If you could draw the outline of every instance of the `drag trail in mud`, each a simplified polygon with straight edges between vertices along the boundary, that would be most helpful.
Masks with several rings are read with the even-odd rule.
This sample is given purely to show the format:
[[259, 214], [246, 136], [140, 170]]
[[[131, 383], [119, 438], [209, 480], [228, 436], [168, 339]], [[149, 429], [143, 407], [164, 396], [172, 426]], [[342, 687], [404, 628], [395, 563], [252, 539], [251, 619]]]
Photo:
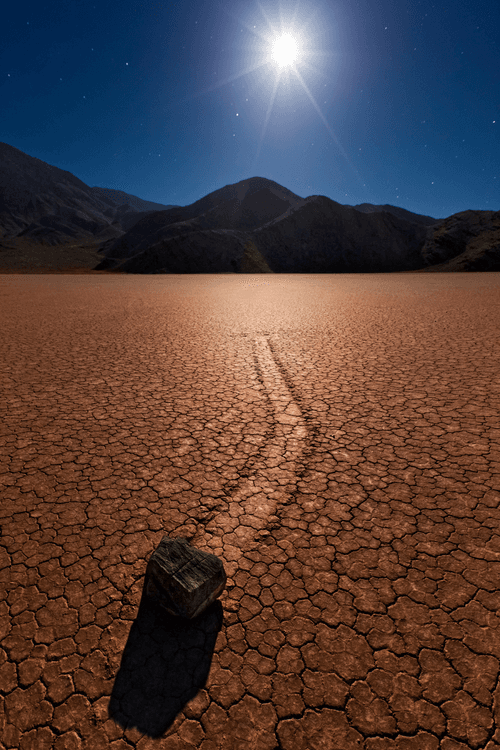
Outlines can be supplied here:
[[[93, 750], [114, 744], [138, 750], [255, 747], [261, 750], [380, 750], [433, 750], [464, 747], [489, 750], [500, 745], [499, 713], [500, 581], [500, 274], [250, 275], [0, 275], [0, 725], [4, 747], [71, 747]], [[182, 536], [222, 557], [229, 577], [219, 603], [221, 618], [170, 633], [171, 623], [140, 620], [138, 613], [147, 561], [164, 535]], [[186, 672], [176, 661], [181, 640], [193, 675], [190, 698], [171, 705], [173, 675], [184, 685]], [[155, 664], [149, 707], [145, 707], [132, 679], [150, 679]]]

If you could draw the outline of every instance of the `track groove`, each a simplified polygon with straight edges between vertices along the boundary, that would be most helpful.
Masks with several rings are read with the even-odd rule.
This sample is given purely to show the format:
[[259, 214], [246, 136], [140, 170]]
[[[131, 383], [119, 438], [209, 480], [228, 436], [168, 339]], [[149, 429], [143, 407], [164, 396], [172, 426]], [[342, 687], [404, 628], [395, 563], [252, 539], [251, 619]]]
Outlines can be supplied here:
[[237, 562], [243, 554], [256, 546], [259, 534], [269, 523], [269, 519], [275, 516], [278, 505], [284, 503], [295, 487], [297, 479], [297, 466], [304, 452], [308, 435], [308, 430], [301, 411], [283, 378], [273, 356], [266, 337], [261, 335], [254, 338], [254, 348], [261, 380], [266, 390], [266, 394], [274, 410], [274, 435], [260, 451], [258, 468], [238, 486], [229, 501], [229, 510], [218, 512], [216, 517], [207, 524], [203, 535], [205, 543], [220, 554], [226, 562], [230, 576], [237, 570]]

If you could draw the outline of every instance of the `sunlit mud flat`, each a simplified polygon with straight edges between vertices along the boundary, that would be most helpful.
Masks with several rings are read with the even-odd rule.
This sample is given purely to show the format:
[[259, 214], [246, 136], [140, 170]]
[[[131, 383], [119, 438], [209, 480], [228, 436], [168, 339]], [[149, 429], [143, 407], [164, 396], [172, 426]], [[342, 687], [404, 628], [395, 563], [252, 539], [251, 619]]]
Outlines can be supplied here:
[[[331, 746], [343, 749], [493, 747], [497, 737], [500, 545], [500, 343], [500, 274], [408, 274], [337, 275], [0, 275], [0, 412], [0, 665], [4, 712], [2, 740], [6, 747], [107, 747], [118, 739], [127, 747], [259, 748], [297, 750]], [[223, 559], [229, 579], [219, 602], [193, 623], [181, 624], [140, 603], [147, 560], [164, 535], [182, 536]]]

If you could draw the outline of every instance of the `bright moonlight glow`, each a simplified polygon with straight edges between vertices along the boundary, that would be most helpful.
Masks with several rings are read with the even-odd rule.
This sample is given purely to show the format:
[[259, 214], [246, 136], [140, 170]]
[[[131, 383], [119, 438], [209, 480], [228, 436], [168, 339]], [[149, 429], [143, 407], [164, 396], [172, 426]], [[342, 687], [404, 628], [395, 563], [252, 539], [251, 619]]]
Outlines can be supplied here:
[[[312, 49], [312, 41], [309, 36], [309, 28], [313, 23], [313, 16], [308, 10], [303, 19], [297, 19], [295, 12], [292, 19], [281, 18], [279, 26], [274, 26], [267, 17], [266, 13], [258, 0], [258, 4], [267, 22], [267, 29], [258, 29], [252, 15], [251, 22], [245, 24], [249, 32], [262, 40], [262, 56], [260, 60], [250, 59], [250, 64], [240, 71], [221, 80], [212, 78], [213, 84], [200, 93], [206, 93], [231, 83], [238, 79], [259, 69], [264, 68], [261, 82], [269, 87], [270, 95], [265, 118], [254, 161], [254, 167], [258, 159], [268, 123], [270, 119], [280, 84], [283, 84], [282, 94], [290, 98], [302, 94], [294, 86], [294, 78], [299, 83], [327, 130], [350, 165], [354, 169], [331, 127], [327, 121], [308, 84], [305, 74], [313, 74], [319, 69], [310, 61], [316, 58], [335, 54]], [[297, 112], [295, 108], [287, 108], [282, 106], [278, 116], [284, 118], [291, 118], [290, 112]], [[249, 106], [249, 117], [254, 109]], [[234, 114], [241, 121], [238, 113]]]
[[274, 42], [272, 48], [272, 57], [279, 67], [286, 67], [292, 65], [297, 60], [298, 54], [298, 45], [292, 34], [286, 33], [278, 37]]

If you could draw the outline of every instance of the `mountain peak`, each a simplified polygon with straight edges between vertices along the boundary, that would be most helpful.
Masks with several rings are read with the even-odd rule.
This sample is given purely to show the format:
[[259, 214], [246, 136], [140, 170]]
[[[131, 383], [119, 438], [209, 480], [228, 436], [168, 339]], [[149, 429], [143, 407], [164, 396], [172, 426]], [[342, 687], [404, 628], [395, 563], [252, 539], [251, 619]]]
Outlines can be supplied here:
[[495, 270], [499, 266], [500, 212], [465, 211], [442, 220], [416, 214], [391, 205], [360, 204], [354, 207], [340, 204], [323, 195], [299, 196], [273, 180], [257, 175], [223, 186], [187, 206], [174, 206], [146, 201], [120, 190], [88, 186], [72, 174], [28, 155], [8, 144], [0, 143], [0, 241], [7, 254], [1, 254], [0, 259], [24, 254], [30, 263], [36, 255], [33, 247], [65, 246], [55, 257], [65, 258], [70, 266], [81, 265], [82, 251], [92, 253], [93, 262], [89, 269], [139, 273], [217, 273], [223, 271], [301, 273], [383, 272], [421, 270], [439, 264], [459, 269]]

